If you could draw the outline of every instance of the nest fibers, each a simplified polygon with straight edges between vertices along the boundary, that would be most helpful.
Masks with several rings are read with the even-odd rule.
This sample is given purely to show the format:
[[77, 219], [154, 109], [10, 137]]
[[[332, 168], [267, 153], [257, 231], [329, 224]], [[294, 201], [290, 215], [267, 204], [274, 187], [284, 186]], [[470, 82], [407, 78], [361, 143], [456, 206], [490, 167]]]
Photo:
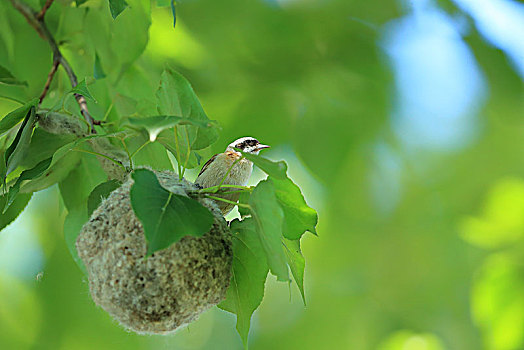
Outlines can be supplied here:
[[[78, 254], [87, 268], [90, 292], [94, 301], [127, 328], [138, 333], [149, 334], [161, 334], [173, 331], [178, 327], [194, 320], [203, 312], [223, 300], [230, 281], [232, 257], [231, 237], [226, 222], [213, 202], [206, 199], [198, 199], [200, 203], [210, 209], [215, 217], [212, 229], [200, 238], [188, 236], [167, 248], [156, 252], [150, 257], [144, 258], [147, 248], [143, 228], [140, 222], [136, 217], [131, 206], [129, 194], [133, 181], [130, 177], [123, 185], [110, 194], [93, 213], [90, 219], [83, 227], [76, 241]], [[179, 182], [174, 173], [158, 172], [156, 174], [162, 186], [177, 194], [187, 195], [188, 190], [196, 189], [193, 185], [183, 180]]]

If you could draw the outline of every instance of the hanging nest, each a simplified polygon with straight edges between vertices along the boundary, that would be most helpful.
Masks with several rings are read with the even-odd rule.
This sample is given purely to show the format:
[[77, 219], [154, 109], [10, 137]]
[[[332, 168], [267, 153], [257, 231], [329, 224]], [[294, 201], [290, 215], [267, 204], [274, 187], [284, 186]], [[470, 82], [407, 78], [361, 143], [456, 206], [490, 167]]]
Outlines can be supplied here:
[[[214, 216], [214, 222], [210, 231], [200, 238], [186, 236], [176, 243], [146, 258], [147, 245], [142, 225], [135, 215], [130, 203], [130, 191], [133, 181], [129, 175], [127, 181], [100, 204], [83, 227], [76, 241], [76, 247], [79, 255], [87, 269], [90, 293], [94, 302], [105, 310], [127, 329], [143, 334], [163, 334], [171, 332], [183, 325], [192, 322], [204, 311], [217, 304], [225, 298], [231, 275], [232, 255], [231, 235], [225, 220], [214, 202], [206, 199], [197, 199], [201, 204], [210, 209]], [[197, 188], [186, 180], [179, 181], [177, 175], [171, 172], [156, 172], [157, 177], [162, 186], [176, 194], [185, 195]]]

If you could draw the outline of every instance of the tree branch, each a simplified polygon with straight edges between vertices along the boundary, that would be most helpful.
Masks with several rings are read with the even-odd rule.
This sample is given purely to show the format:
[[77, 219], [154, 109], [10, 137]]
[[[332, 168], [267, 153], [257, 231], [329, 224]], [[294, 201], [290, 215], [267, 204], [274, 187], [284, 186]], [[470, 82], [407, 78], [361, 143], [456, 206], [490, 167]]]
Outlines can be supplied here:
[[43, 20], [44, 17], [47, 11], [53, 2], [53, 0], [46, 0], [46, 1], [40, 12], [36, 15], [36, 18], [39, 20]]
[[[50, 46], [53, 53], [53, 67], [57, 63], [63, 67], [68, 77], [73, 88], [77, 86], [78, 82], [77, 78], [69, 63], [62, 54], [54, 38], [48, 29], [44, 21], [44, 16], [48, 8], [52, 5], [53, 0], [47, 0], [40, 13], [36, 13], [30, 6], [19, 0], [10, 0], [14, 8], [20, 12], [25, 17], [27, 21], [43, 39], [47, 41]], [[86, 102], [85, 97], [75, 93], [74, 95], [83, 116], [89, 124], [92, 134], [96, 133], [93, 125], [100, 125], [99, 121], [95, 121], [89, 113]], [[41, 96], [41, 100], [46, 95], [48, 87], [47, 85], [53, 77], [57, 70], [53, 68], [46, 82], [47, 90], [44, 86], [44, 91]]]
[[41, 104], [47, 93], [49, 89], [51, 83], [60, 63], [58, 59], [54, 57], [53, 59], [53, 63], [52, 68], [49, 74], [43, 90], [39, 98], [40, 104]]

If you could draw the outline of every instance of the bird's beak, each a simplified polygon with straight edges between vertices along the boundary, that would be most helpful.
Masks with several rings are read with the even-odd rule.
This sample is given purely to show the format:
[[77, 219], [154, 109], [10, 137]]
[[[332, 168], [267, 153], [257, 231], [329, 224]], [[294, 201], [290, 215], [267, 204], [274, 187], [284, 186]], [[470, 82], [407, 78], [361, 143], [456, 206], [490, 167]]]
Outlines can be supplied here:
[[257, 151], [259, 151], [263, 149], [270, 148], [270, 146], [268, 145], [259, 144], [257, 147]]

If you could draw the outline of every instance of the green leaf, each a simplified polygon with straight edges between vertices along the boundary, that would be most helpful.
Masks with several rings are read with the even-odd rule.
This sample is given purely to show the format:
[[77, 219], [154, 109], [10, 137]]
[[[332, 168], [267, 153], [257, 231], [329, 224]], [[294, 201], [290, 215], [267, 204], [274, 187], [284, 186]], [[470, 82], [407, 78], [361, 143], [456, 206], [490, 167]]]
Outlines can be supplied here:
[[184, 118], [176, 116], [162, 115], [153, 116], [137, 118], [133, 117], [127, 118], [123, 125], [131, 128], [137, 130], [144, 130], [148, 133], [151, 142], [155, 141], [159, 133], [160, 133], [164, 130], [174, 127], [176, 125], [192, 125], [197, 126], [203, 128], [207, 128], [209, 124], [201, 121]]
[[91, 192], [96, 185], [103, 181], [106, 177], [96, 157], [84, 154], [80, 157], [80, 161], [59, 184], [60, 193], [64, 203], [68, 211], [68, 214], [64, 222], [64, 238], [67, 246], [74, 260], [83, 272], [86, 272], [85, 267], [78, 256], [75, 245], [76, 239], [82, 227], [88, 220], [87, 208], [88, 204], [88, 198]]
[[77, 152], [69, 152], [69, 153], [60, 155], [58, 150], [53, 157], [52, 163], [42, 176], [36, 179], [29, 181], [21, 186], [20, 193], [28, 193], [40, 191], [53, 185], [58, 182], [62, 181], [77, 165], [80, 160], [80, 154]]
[[112, 192], [119, 187], [122, 183], [117, 180], [113, 179], [102, 183], [95, 187], [92, 191], [88, 198], [87, 207], [87, 212], [88, 216], [91, 216], [92, 212], [98, 208], [103, 199], [107, 198], [110, 194]]
[[213, 216], [209, 210], [193, 199], [172, 193], [161, 186], [156, 176], [152, 171], [145, 169], [138, 169], [131, 174], [134, 182], [130, 192], [131, 202], [134, 212], [143, 225], [148, 245], [147, 255], [151, 255], [156, 251], [163, 249], [178, 241], [188, 234], [199, 238], [209, 231], [213, 223]]
[[276, 179], [283, 180], [287, 179], [287, 164], [283, 161], [275, 162], [263, 157], [262, 156], [244, 152], [238, 149], [235, 149], [240, 152], [244, 157], [252, 162], [269, 175]]
[[87, 215], [87, 206], [88, 198], [95, 187], [99, 184], [107, 179], [107, 176], [101, 167], [96, 157], [88, 154], [82, 154], [79, 163], [70, 172], [67, 177], [62, 180], [59, 184], [60, 192], [66, 208], [70, 211], [81, 207]]
[[15, 28], [11, 24], [10, 20], [11, 14], [8, 8], [11, 4], [6, 1], [0, 1], [0, 37], [2, 42], [5, 49], [6, 58], [13, 59], [14, 57], [15, 38], [14, 32]]
[[50, 158], [58, 149], [78, 138], [74, 135], [70, 134], [53, 134], [46, 131], [39, 127], [36, 127], [33, 133], [29, 147], [24, 158], [20, 165], [26, 168], [31, 168], [44, 159]]
[[471, 288], [471, 294], [470, 307], [473, 320], [481, 332], [486, 349], [521, 349], [524, 339], [524, 330], [522, 316], [524, 312], [524, 271], [521, 257], [515, 257], [510, 254], [499, 253], [489, 255], [478, 271], [474, 275]]
[[256, 231], [260, 239], [265, 252], [267, 261], [272, 274], [276, 276], [279, 281], [289, 281], [288, 269], [285, 255], [281, 240], [282, 238], [282, 229], [284, 214], [277, 200], [273, 186], [271, 182], [266, 180], [260, 182], [255, 188], [252, 193], [249, 200], [252, 216], [255, 222]]
[[97, 102], [96, 101], [89, 91], [85, 79], [82, 80], [82, 81], [77, 84], [74, 88], [70, 90], [70, 93], [78, 94], [90, 99], [95, 102]]
[[[133, 157], [133, 163], [135, 167], [143, 165], [153, 167], [157, 169], [165, 169], [172, 170], [172, 165], [170, 161], [165, 147], [159, 143], [156, 142], [150, 143], [144, 147], [137, 153]], [[149, 141], [147, 135], [140, 134], [127, 140], [128, 149], [132, 153], [137, 150]]]
[[180, 155], [176, 148], [176, 144], [173, 137], [169, 138], [162, 135], [163, 133], [159, 135], [157, 140], [161, 144], [171, 153], [172, 153], [176, 160], [181, 162], [181, 165], [184, 165], [186, 169], [191, 169], [196, 167], [201, 164], [201, 157], [198, 153], [194, 151], [190, 151], [188, 156], [187, 151], [187, 147], [179, 147]]
[[94, 72], [93, 74], [95, 79], [102, 79], [106, 77], [106, 75], [101, 64], [99, 56], [96, 52], [95, 54]]
[[111, 14], [114, 20], [128, 5], [127, 2], [124, 0], [109, 0], [109, 3]]
[[202, 108], [189, 82], [180, 74], [168, 68], [162, 72], [159, 86], [156, 93], [158, 113], [162, 115], [169, 115], [188, 116], [191, 112], [194, 105], [196, 110], [200, 111]]
[[20, 81], [15, 78], [9, 70], [4, 67], [0, 65], [0, 83], [6, 84], [9, 85], [23, 85], [28, 86], [27, 82], [23, 81]]
[[52, 158], [49, 158], [44, 160], [39, 163], [34, 167], [28, 170], [24, 170], [20, 175], [17, 180], [13, 186], [9, 188], [9, 192], [7, 194], [7, 200], [3, 209], [3, 214], [5, 214], [7, 210], [11, 205], [14, 201], [16, 197], [19, 192], [22, 181], [29, 180], [40, 177], [49, 166], [51, 164]]
[[85, 3], [86, 2], [88, 1], [86, 0], [75, 0], [75, 3], [77, 7], [78, 7]]
[[0, 155], [0, 188], [3, 186], [7, 185], [6, 180], [6, 169], [5, 152], [2, 152]]
[[76, 167], [81, 159], [80, 153], [71, 151], [78, 145], [92, 138], [103, 137], [107, 137], [107, 135], [92, 135], [79, 139], [77, 139], [64, 145], [55, 151], [52, 156], [52, 161], [50, 166], [41, 177], [26, 183], [21, 187], [21, 193], [28, 193], [42, 190], [62, 180], [67, 177], [71, 170]]
[[166, 7], [171, 6], [171, 0], [157, 0], [157, 2], [156, 2], [158, 7]]
[[[398, 330], [392, 333], [384, 340], [379, 343], [374, 349], [379, 350], [406, 350], [410, 349], [413, 350], [443, 350], [448, 349], [441, 340], [441, 339], [434, 334], [430, 333], [420, 333], [404, 329], [402, 330]], [[508, 350], [513, 348], [499, 347], [481, 347], [487, 349], [495, 349], [500, 350], [504, 349]], [[412, 340], [416, 338], [416, 343]]]
[[[150, 73], [141, 68], [131, 66], [140, 56], [144, 51], [147, 46], [149, 38], [149, 29], [151, 22], [151, 6], [150, 1], [136, 0], [127, 0], [130, 7], [130, 10], [121, 15], [117, 20], [112, 23], [110, 31], [111, 41], [107, 48], [114, 52], [118, 65], [114, 68], [118, 69], [119, 75], [122, 79], [119, 85], [121, 85], [125, 82], [138, 83], [137, 79], [138, 75], [146, 75], [143, 83], [147, 82], [147, 86], [138, 90], [132, 89], [132, 90], [125, 89], [120, 92], [139, 98], [150, 96], [151, 92], [149, 83]], [[143, 95], [138, 91], [143, 91], [147, 89], [147, 95]], [[134, 90], [139, 94], [129, 94]], [[125, 79], [126, 74], [129, 80]]]
[[316, 211], [307, 205], [299, 187], [290, 179], [281, 180], [270, 178], [274, 188], [277, 199], [283, 209], [284, 215], [283, 233], [284, 237], [293, 240], [298, 240], [306, 230], [316, 234], [316, 227], [318, 219]]
[[137, 107], [138, 103], [135, 99], [125, 95], [117, 93], [114, 98], [114, 104], [118, 112], [121, 116], [126, 116], [131, 115], [137, 112]]
[[[249, 200], [251, 193], [246, 191], [244, 191], [240, 193], [238, 202], [242, 204], [248, 204], [249, 206]], [[242, 206], [237, 206], [238, 210], [241, 216], [244, 217], [250, 215], [251, 215], [251, 213], [250, 209]]]
[[[81, 153], [72, 151], [78, 146], [91, 139], [109, 137], [118, 135], [121, 133], [112, 133], [103, 135], [101, 134], [90, 135], [73, 141], [64, 145], [54, 152], [52, 163], [43, 176], [37, 179], [25, 183], [21, 188], [21, 193], [28, 193], [42, 190], [66, 178], [72, 169], [76, 167], [81, 158]], [[98, 162], [95, 163], [98, 167]]]
[[201, 122], [209, 127], [204, 128], [190, 125], [178, 128], [179, 138], [187, 137], [191, 150], [197, 150], [205, 148], [215, 142], [218, 138], [218, 131], [215, 123], [208, 119], [193, 89], [188, 81], [180, 74], [170, 69], [166, 69], [162, 74], [159, 88], [156, 93], [158, 108], [158, 113], [162, 115], [173, 115]]
[[[0, 231], [4, 228], [17, 218], [18, 216], [25, 208], [32, 196], [32, 194], [22, 194], [18, 195], [6, 212], [0, 215]], [[3, 208], [6, 204], [7, 200], [7, 196], [0, 196], [0, 208]]]
[[300, 247], [300, 240], [289, 240], [283, 237], [282, 242], [284, 246], [284, 251], [286, 256], [287, 262], [289, 266], [295, 281], [299, 289], [303, 300], [305, 306], [306, 304], [303, 282], [304, 278], [305, 260], [302, 254]]
[[245, 349], [247, 347], [251, 316], [261, 303], [264, 295], [264, 287], [268, 272], [268, 266], [266, 260], [264, 251], [259, 238], [256, 233], [254, 221], [251, 217], [242, 221], [236, 220], [232, 221], [230, 226], [233, 237], [233, 256], [234, 256], [231, 281], [224, 301], [218, 305], [221, 308], [237, 315], [237, 322], [236, 327], [238, 332], [242, 339]]
[[488, 196], [484, 202], [482, 214], [477, 216], [469, 216], [463, 219], [459, 228], [463, 238], [469, 243], [485, 249], [498, 249], [512, 246], [523, 240], [524, 236], [524, 181], [519, 178], [501, 178], [490, 190]]
[[157, 109], [157, 103], [152, 100], [146, 98], [142, 98], [137, 101], [136, 108], [136, 114], [141, 115], [147, 116], [156, 115], [158, 114]]
[[36, 119], [35, 107], [31, 107], [26, 116], [15, 138], [5, 153], [6, 176], [7, 175], [17, 168], [23, 159], [29, 146], [32, 134]]
[[178, 163], [187, 168], [193, 168], [200, 165], [201, 158], [199, 154], [190, 148], [190, 140], [187, 133], [181, 131], [187, 131], [186, 126], [177, 126], [177, 128], [170, 130], [165, 130], [159, 135], [158, 139], [161, 144], [174, 155]]
[[64, 238], [69, 251], [75, 262], [84, 274], [87, 275], [87, 272], [85, 266], [82, 261], [79, 257], [76, 248], [76, 240], [84, 224], [87, 222], [88, 218], [87, 214], [83, 208], [79, 207], [69, 211], [64, 221]]
[[39, 101], [38, 99], [34, 99], [27, 103], [23, 106], [11, 112], [4, 117], [0, 122], [0, 136], [9, 130], [20, 122], [27, 115], [30, 108], [37, 105]]

